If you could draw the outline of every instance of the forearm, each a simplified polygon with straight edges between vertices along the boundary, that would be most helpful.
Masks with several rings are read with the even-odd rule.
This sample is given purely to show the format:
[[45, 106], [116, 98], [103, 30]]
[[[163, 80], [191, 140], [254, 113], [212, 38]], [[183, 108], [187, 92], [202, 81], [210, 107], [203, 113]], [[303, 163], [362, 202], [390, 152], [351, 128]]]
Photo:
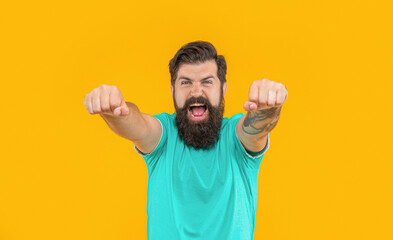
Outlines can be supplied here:
[[266, 136], [276, 125], [280, 116], [281, 106], [279, 107], [275, 107], [267, 109], [260, 110], [254, 111], [249, 111], [246, 116], [246, 117], [242, 125], [242, 128], [244, 132], [250, 135], [254, 135], [257, 140], [260, 137]]
[[112, 130], [117, 134], [132, 141], [138, 140], [144, 138], [147, 132], [147, 124], [145, 118], [143, 117], [143, 113], [141, 113], [136, 105], [130, 102], [126, 102], [129, 109], [129, 114], [125, 116], [116, 116], [109, 114], [101, 113], [100, 115], [105, 121]]

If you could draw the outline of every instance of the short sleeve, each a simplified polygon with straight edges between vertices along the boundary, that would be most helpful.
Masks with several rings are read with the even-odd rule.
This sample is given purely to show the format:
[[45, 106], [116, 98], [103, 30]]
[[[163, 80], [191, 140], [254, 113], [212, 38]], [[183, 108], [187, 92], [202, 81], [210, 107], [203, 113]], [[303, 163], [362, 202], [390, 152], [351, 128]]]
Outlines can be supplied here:
[[134, 148], [137, 153], [142, 156], [146, 163], [149, 168], [156, 164], [158, 159], [159, 159], [162, 154], [165, 145], [167, 141], [168, 131], [168, 115], [170, 115], [166, 113], [162, 113], [157, 115], [152, 115], [157, 119], [158, 119], [161, 125], [162, 131], [161, 136], [159, 142], [155, 148], [151, 153], [146, 154], [141, 151], [134, 145]]
[[235, 143], [235, 150], [241, 157], [245, 165], [249, 168], [259, 168], [261, 162], [264, 155], [268, 149], [270, 145], [270, 133], [268, 133], [268, 135], [267, 142], [265, 146], [261, 151], [256, 153], [252, 152], [249, 151], [245, 149], [237, 135], [236, 130], [236, 126], [241, 117], [245, 114], [241, 113], [234, 115], [231, 119], [232, 124], [231, 125], [231, 129], [233, 136], [233, 140]]

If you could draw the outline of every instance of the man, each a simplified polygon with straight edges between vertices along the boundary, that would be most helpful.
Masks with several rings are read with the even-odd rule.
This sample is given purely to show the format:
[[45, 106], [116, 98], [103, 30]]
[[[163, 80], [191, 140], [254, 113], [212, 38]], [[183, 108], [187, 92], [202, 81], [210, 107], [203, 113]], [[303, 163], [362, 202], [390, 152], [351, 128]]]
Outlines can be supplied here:
[[171, 76], [171, 89], [176, 112], [172, 114], [164, 113], [153, 116], [140, 112], [136, 105], [129, 102], [125, 102], [118, 88], [114, 86], [102, 85], [86, 95], [84, 103], [90, 114], [100, 114], [112, 130], [119, 135], [132, 141], [135, 149], [145, 160], [149, 173], [148, 188], [147, 213], [148, 217], [147, 230], [148, 239], [155, 240], [199, 239], [208, 240], [247, 240], [253, 238], [256, 211], [258, 171], [260, 163], [269, 146], [269, 133], [275, 126], [279, 118], [281, 108], [288, 94], [283, 84], [265, 79], [255, 81], [250, 85], [248, 101], [243, 105], [248, 114], [239, 113], [229, 118], [223, 118], [224, 108], [224, 98], [227, 89], [226, 76], [226, 61], [222, 55], [218, 55], [213, 45], [208, 42], [196, 41], [184, 45], [176, 54], [169, 64]]

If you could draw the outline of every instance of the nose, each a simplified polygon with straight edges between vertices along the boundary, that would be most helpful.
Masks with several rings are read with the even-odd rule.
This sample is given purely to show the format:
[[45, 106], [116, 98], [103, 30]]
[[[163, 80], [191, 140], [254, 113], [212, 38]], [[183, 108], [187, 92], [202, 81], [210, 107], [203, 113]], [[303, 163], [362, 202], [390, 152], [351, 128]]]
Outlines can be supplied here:
[[197, 83], [192, 85], [194, 86], [192, 87], [190, 95], [193, 97], [198, 97], [202, 96], [203, 92], [202, 94], [202, 87], [198, 85], [200, 84]]

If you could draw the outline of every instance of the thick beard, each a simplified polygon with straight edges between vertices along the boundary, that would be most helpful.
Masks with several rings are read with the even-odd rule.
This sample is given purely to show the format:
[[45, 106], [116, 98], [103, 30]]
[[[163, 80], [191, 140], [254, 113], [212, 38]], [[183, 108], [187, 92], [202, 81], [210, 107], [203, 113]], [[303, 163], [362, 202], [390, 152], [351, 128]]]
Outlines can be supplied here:
[[[219, 138], [219, 130], [220, 130], [224, 112], [224, 99], [222, 99], [222, 90], [220, 96], [220, 103], [219, 107], [212, 106], [208, 100], [202, 97], [188, 99], [182, 108], [178, 108], [175, 99], [174, 100], [176, 112], [176, 123], [178, 130], [180, 136], [185, 143], [197, 149], [209, 149], [215, 145]], [[188, 107], [194, 103], [200, 103], [205, 104], [208, 110], [208, 118], [198, 121], [192, 121], [188, 116]]]

